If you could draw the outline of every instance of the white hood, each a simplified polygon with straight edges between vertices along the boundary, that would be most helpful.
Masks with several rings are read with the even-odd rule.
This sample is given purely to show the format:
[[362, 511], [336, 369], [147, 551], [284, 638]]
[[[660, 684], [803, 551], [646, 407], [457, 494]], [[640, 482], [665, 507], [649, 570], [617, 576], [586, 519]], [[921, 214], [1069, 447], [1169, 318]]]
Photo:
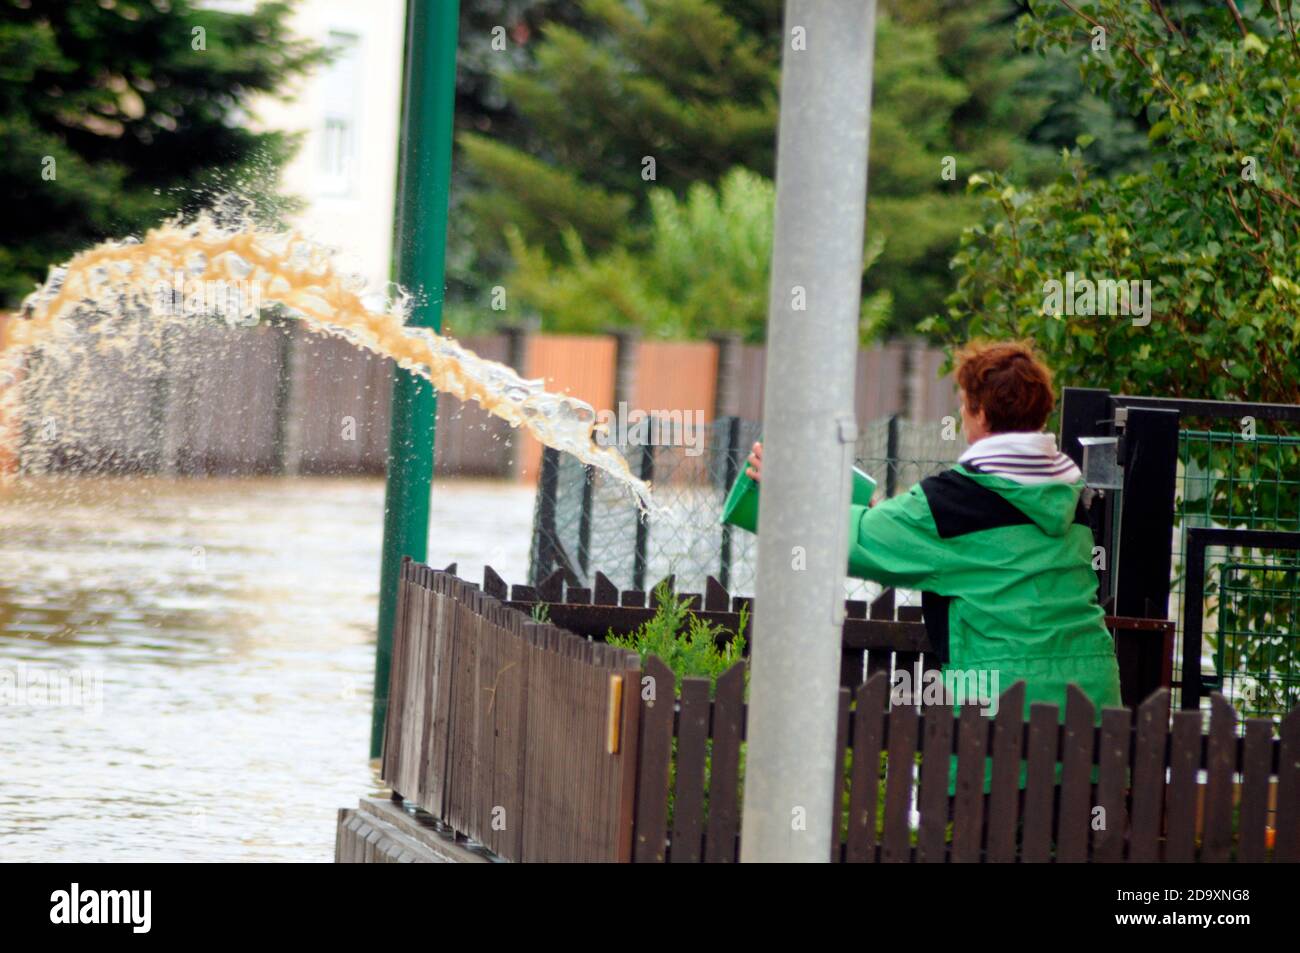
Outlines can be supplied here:
[[1081, 472], [1069, 457], [1057, 450], [1055, 434], [1039, 432], [1005, 432], [991, 435], [976, 441], [959, 458], [959, 463], [967, 464], [1025, 485], [1049, 483], [1073, 483], [1081, 479]]

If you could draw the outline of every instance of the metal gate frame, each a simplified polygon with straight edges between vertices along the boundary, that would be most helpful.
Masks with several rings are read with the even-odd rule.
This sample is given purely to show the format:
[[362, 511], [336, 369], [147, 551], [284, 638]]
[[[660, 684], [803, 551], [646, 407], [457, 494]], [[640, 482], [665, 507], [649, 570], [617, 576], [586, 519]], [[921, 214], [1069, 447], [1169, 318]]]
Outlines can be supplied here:
[[[1172, 552], [1180, 426], [1183, 417], [1239, 421], [1244, 415], [1268, 421], [1300, 423], [1300, 405], [1118, 395], [1105, 389], [1065, 387], [1061, 396], [1061, 450], [1083, 467], [1081, 436], [1118, 436], [1118, 460], [1124, 471], [1123, 491], [1100, 494], [1090, 513], [1096, 542], [1110, 558], [1099, 573], [1099, 601], [1109, 614], [1150, 619], [1168, 619], [1171, 588]], [[1200, 635], [1197, 631], [1194, 647], [1184, 625], [1182, 680], [1172, 679], [1173, 643], [1151, 638], [1140, 630], [1116, 631], [1123, 703], [1135, 706], [1160, 686], [1170, 686], [1182, 689], [1182, 708], [1197, 707], [1207, 691], [1200, 668]], [[1293, 534], [1267, 530], [1218, 530], [1275, 538]], [[1203, 563], [1204, 550], [1192, 560], [1190, 549], [1183, 555], [1187, 570]], [[1192, 603], [1190, 570], [1184, 603]], [[1188, 546], [1198, 529], [1189, 527]], [[1199, 630], [1200, 612], [1192, 612]], [[1245, 543], [1248, 536], [1231, 537]]]
[[[1187, 556], [1188, 573], [1183, 610], [1183, 654], [1182, 709], [1198, 709], [1202, 699], [1216, 687], [1200, 669], [1203, 646], [1203, 622], [1204, 582], [1207, 552], [1210, 546], [1242, 547], [1250, 549], [1286, 549], [1300, 552], [1300, 533], [1282, 531], [1194, 527], [1189, 529]], [[1196, 672], [1196, 678], [1188, 678], [1188, 672]]]

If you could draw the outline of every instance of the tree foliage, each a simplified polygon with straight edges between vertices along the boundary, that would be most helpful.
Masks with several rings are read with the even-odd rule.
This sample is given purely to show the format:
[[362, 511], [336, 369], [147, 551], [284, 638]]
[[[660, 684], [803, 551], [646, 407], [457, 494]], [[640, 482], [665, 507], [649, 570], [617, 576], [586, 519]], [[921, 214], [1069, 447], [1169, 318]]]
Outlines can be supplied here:
[[53, 265], [85, 245], [110, 236], [134, 233], [218, 190], [240, 187], [272, 192], [277, 171], [294, 144], [283, 134], [247, 130], [244, 111], [255, 94], [281, 92], [288, 80], [318, 62], [323, 54], [309, 43], [286, 39], [289, 3], [262, 3], [252, 13], [240, 14], [205, 8], [193, 0], [97, 2], [93, 0], [4, 0], [0, 12], [0, 180], [6, 201], [0, 256], [0, 305], [15, 305]]
[[[1179, 4], [1177, 8], [1112, 0], [1051, 4], [1041, 0], [1021, 26], [1024, 40], [1039, 49], [1064, 51], [1079, 58], [1081, 77], [1100, 95], [1115, 96], [1146, 117], [1154, 160], [1148, 170], [1101, 179], [1089, 169], [1087, 136], [1063, 155], [1058, 179], [1043, 188], [1027, 188], [1001, 175], [973, 176], [968, 189], [985, 203], [980, 222], [968, 230], [953, 263], [958, 282], [946, 313], [925, 326], [956, 341], [972, 335], [1031, 336], [1067, 381], [1134, 393], [1290, 402], [1300, 399], [1300, 163], [1300, 46], [1293, 3]], [[1153, 301], [1150, 323], [1144, 326], [1126, 315], [1055, 315], [1045, 306], [1047, 282], [1065, 280], [1070, 272], [1078, 278], [1150, 281]]]
[[[514, 250], [541, 250], [552, 264], [586, 270], [590, 262], [569, 257], [577, 249], [592, 257], [620, 250], [633, 257], [653, 240], [646, 225], [655, 213], [651, 196], [664, 189], [683, 201], [697, 183], [717, 188], [723, 176], [738, 165], [770, 179], [773, 173], [781, 51], [785, 41], [780, 0], [583, 0], [579, 25], [565, 23], [546, 26], [527, 66], [503, 57], [498, 82], [518, 121], [507, 130], [463, 131], [457, 136], [470, 186], [462, 199], [452, 280], [469, 296], [480, 295], [515, 263]], [[867, 230], [882, 243], [879, 259], [865, 279], [864, 290], [894, 302], [890, 330], [907, 330], [941, 305], [953, 282], [947, 267], [963, 226], [976, 221], [977, 202], [963, 193], [960, 182], [979, 169], [1005, 170], [1034, 182], [1050, 175], [1051, 152], [1042, 145], [1069, 124], [1067, 118], [1040, 129], [1050, 100], [1033, 90], [1038, 61], [1015, 47], [1014, 18], [1020, 7], [1010, 0], [887, 0], [878, 16]], [[695, 325], [684, 330], [700, 336], [727, 328]], [[755, 292], [761, 300], [767, 293], [765, 272]], [[607, 302], [588, 301], [583, 310], [608, 308]], [[543, 311], [547, 327], [558, 318]]]
[[[594, 333], [618, 327], [633, 328], [650, 336], [679, 339], [697, 335], [700, 329], [761, 340], [767, 313], [775, 190], [770, 181], [739, 167], [726, 174], [717, 190], [697, 182], [681, 201], [665, 188], [650, 191], [651, 218], [644, 243], [635, 247], [617, 245], [598, 255], [590, 254], [575, 228], [566, 229], [564, 261], [556, 264], [542, 246], [528, 246], [519, 228], [506, 228], [515, 268], [509, 279], [511, 290], [524, 305], [541, 315], [546, 326], [556, 331]], [[864, 329], [882, 320], [889, 313], [885, 294], [876, 294], [863, 301]], [[868, 265], [879, 247], [878, 241], [866, 257]]]

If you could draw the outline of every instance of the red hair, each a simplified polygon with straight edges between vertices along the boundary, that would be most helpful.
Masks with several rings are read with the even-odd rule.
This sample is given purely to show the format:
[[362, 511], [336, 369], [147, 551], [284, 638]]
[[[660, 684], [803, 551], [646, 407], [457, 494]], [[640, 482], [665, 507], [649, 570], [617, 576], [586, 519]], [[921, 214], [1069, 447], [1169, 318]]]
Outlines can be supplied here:
[[965, 395], [968, 411], [973, 414], [984, 412], [991, 433], [1041, 431], [1055, 404], [1050, 371], [1038, 357], [1029, 341], [989, 342], [976, 340], [969, 343], [957, 352], [956, 379]]

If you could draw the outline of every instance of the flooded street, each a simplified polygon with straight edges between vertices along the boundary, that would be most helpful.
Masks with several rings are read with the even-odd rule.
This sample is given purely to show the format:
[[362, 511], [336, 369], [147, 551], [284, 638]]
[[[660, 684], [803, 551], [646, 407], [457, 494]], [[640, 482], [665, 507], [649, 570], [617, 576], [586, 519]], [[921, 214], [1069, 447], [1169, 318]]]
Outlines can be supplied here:
[[[381, 787], [367, 761], [383, 501], [382, 479], [270, 478], [206, 480], [45, 478], [16, 480], [0, 496], [0, 861], [332, 861], [336, 810]], [[439, 566], [458, 560], [462, 575], [480, 582], [483, 563], [491, 563], [511, 582], [525, 581], [533, 500], [532, 488], [513, 483], [443, 481], [433, 487], [429, 562]]]

